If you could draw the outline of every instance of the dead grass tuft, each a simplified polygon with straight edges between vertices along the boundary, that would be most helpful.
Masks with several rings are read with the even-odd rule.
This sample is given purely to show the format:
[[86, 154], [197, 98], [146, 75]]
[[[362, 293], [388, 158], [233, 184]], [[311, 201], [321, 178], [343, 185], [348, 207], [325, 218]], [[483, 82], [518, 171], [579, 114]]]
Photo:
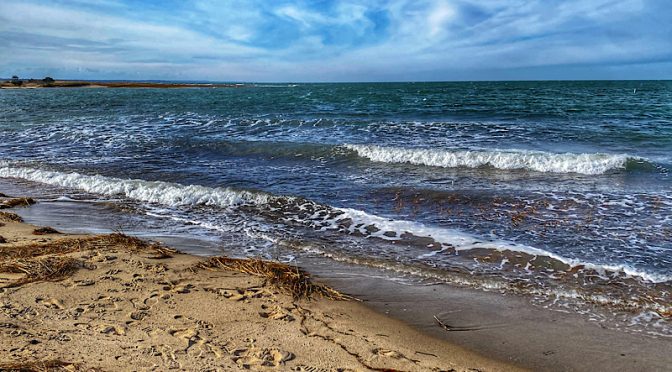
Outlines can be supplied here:
[[0, 371], [32, 372], [71, 371], [76, 371], [80, 370], [80, 365], [73, 363], [66, 362], [58, 360], [48, 360], [46, 361], [23, 362], [11, 363], [0, 363]]
[[34, 199], [25, 197], [21, 197], [23, 198], [14, 198], [8, 199], [2, 202], [0, 202], [0, 209], [4, 209], [16, 207], [26, 207], [32, 205], [36, 203]]
[[292, 295], [295, 298], [311, 298], [314, 296], [319, 296], [334, 300], [348, 300], [353, 298], [337, 291], [325, 285], [313, 283], [308, 273], [296, 267], [281, 263], [261, 260], [257, 259], [237, 259], [225, 257], [213, 257], [205, 261], [195, 265], [195, 269], [210, 269], [219, 268], [237, 271], [264, 278], [270, 284], [282, 292]]
[[11, 212], [6, 212], [0, 211], [0, 221], [11, 222], [23, 222], [23, 221], [22, 217], [21, 217], [15, 213]]

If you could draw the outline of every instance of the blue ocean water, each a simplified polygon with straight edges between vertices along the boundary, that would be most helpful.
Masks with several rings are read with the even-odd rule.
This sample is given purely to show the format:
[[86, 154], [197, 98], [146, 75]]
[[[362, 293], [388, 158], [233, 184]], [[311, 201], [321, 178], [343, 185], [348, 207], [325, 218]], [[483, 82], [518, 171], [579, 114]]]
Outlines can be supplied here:
[[153, 221], [163, 221], [168, 228], [219, 237], [240, 254], [295, 259], [308, 255], [386, 269], [395, 274], [530, 294], [551, 301], [561, 299], [613, 306], [669, 318], [672, 276], [672, 102], [672, 81], [584, 81], [580, 82], [498, 82], [342, 84], [248, 84], [237, 88], [193, 89], [79, 89], [0, 90], [0, 176], [56, 187], [67, 198], [124, 201]]

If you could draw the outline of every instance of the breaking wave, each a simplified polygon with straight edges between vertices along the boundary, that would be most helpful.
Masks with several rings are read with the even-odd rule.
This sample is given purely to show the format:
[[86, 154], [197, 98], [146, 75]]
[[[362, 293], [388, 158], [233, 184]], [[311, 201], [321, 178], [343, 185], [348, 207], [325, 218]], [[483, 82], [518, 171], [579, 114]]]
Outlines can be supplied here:
[[201, 205], [225, 208], [248, 204], [263, 204], [268, 202], [270, 195], [258, 192], [242, 191], [225, 188], [213, 188], [196, 185], [184, 185], [159, 181], [149, 181], [134, 179], [122, 179], [97, 175], [85, 175], [77, 173], [66, 173], [19, 167], [1, 167], [0, 172], [1, 177], [17, 178], [67, 188], [76, 189], [91, 193], [109, 196], [122, 195], [133, 200], [170, 206]]
[[460, 167], [474, 168], [486, 166], [506, 170], [522, 169], [539, 172], [560, 173], [576, 173], [590, 175], [602, 174], [613, 170], [626, 169], [631, 162], [647, 162], [644, 159], [623, 154], [583, 153], [579, 154], [571, 153], [554, 153], [535, 151], [509, 150], [495, 150], [491, 151], [481, 150], [448, 150], [416, 149], [370, 145], [345, 144], [344, 147], [357, 153], [358, 156], [363, 157], [375, 162], [392, 163], [405, 163], [417, 165], [432, 166], [449, 168]]
[[566, 258], [546, 250], [502, 240], [485, 239], [457, 230], [442, 227], [428, 226], [420, 222], [390, 219], [349, 208], [339, 208], [321, 204], [299, 197], [274, 195], [261, 192], [195, 185], [184, 185], [159, 181], [148, 181], [136, 179], [123, 179], [98, 175], [86, 175], [74, 172], [68, 173], [23, 167], [14, 167], [0, 163], [0, 177], [15, 178], [66, 188], [81, 190], [90, 193], [108, 196], [121, 196], [141, 202], [153, 203], [171, 207], [206, 206], [225, 209], [251, 208], [259, 214], [289, 223], [296, 223], [319, 230], [335, 230], [369, 238], [377, 238], [385, 240], [402, 240], [411, 237], [432, 239], [443, 247], [439, 251], [444, 251], [449, 247], [456, 252], [483, 249], [505, 252], [507, 251], [524, 253], [534, 257], [542, 256], [559, 261], [571, 267], [581, 266], [600, 272], [617, 272], [629, 277], [638, 277], [650, 282], [666, 282], [672, 280], [671, 276], [644, 272], [625, 265], [605, 265], [582, 262], [576, 259]]

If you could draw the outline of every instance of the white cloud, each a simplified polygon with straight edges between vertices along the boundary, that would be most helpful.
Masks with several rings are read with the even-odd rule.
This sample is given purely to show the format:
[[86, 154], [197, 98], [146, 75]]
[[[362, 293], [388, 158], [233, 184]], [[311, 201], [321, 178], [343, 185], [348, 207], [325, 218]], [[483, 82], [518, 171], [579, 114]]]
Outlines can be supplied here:
[[444, 32], [444, 28], [447, 22], [454, 18], [456, 14], [455, 10], [446, 2], [438, 2], [431, 10], [427, 20], [428, 25], [429, 29], [429, 37], [435, 37], [440, 35]]
[[[181, 76], [188, 79], [265, 80], [347, 80], [423, 76], [458, 76], [462, 71], [581, 64], [601, 65], [670, 59], [672, 15], [643, 0], [569, 0], [562, 2], [511, 0], [399, 0], [379, 1], [353, 0], [330, 3], [301, 1], [279, 5], [274, 2], [237, 0], [199, 0], [165, 11], [159, 8], [135, 11], [121, 2], [102, 1], [98, 3], [71, 2], [59, 5], [33, 0], [0, 0], [0, 76], [18, 68], [56, 69], [63, 71], [105, 70], [112, 74], [157, 78]], [[641, 14], [657, 18], [657, 24], [649, 26]]]

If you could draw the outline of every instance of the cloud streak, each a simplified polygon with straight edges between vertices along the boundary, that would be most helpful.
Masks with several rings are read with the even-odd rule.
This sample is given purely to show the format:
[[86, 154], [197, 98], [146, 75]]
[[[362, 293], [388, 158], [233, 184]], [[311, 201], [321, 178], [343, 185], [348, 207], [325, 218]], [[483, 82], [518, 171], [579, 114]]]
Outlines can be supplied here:
[[119, 79], [167, 79], [234, 81], [359, 81], [613, 78], [617, 79], [672, 78], [672, 16], [664, 0], [473, 1], [461, 0], [320, 1], [202, 0], [191, 2], [168, 0], [159, 3], [109, 0], [82, 1], [3, 0], [0, 4], [0, 75], [36, 76], [51, 75], [64, 78]]

